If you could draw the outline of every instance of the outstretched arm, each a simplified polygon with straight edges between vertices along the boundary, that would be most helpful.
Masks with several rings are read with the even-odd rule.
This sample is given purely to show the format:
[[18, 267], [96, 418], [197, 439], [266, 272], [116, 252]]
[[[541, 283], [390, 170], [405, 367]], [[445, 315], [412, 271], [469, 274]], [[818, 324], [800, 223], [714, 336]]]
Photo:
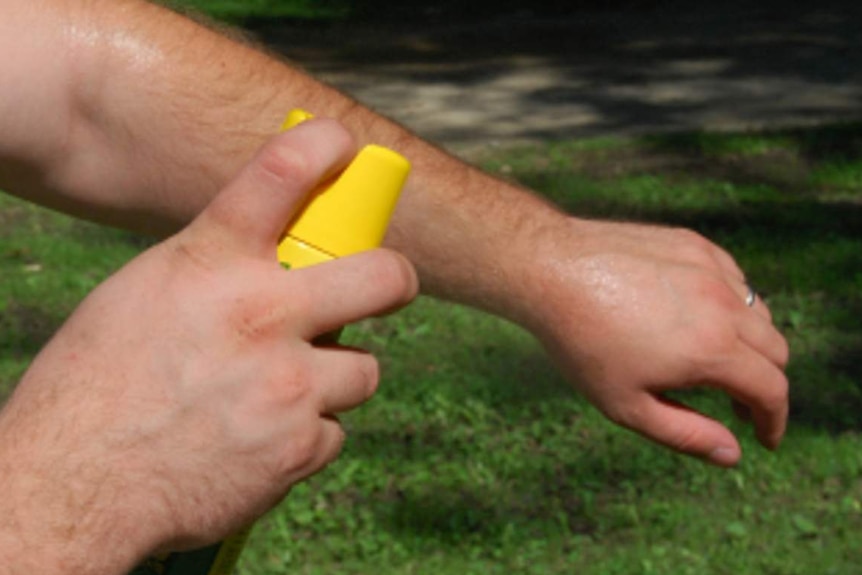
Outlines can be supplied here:
[[745, 279], [731, 256], [707, 240], [689, 231], [588, 221], [569, 216], [530, 193], [481, 173], [282, 61], [157, 6], [138, 0], [38, 0], [26, 4], [4, 0], [0, 50], [24, 55], [4, 64], [12, 78], [0, 103], [0, 186], [63, 210], [136, 229], [164, 233], [175, 230], [194, 215], [279, 124], [286, 110], [299, 106], [343, 122], [361, 143], [375, 142], [397, 149], [412, 160], [415, 167], [386, 242], [415, 262], [425, 292], [478, 307], [520, 323], [540, 339], [575, 386], [613, 420], [673, 448], [728, 466], [740, 458], [738, 442], [719, 422], [662, 399], [664, 391], [701, 385], [720, 388], [750, 411], [759, 440], [770, 449], [781, 441], [787, 414], [786, 343], [772, 325], [764, 303], [747, 308]]

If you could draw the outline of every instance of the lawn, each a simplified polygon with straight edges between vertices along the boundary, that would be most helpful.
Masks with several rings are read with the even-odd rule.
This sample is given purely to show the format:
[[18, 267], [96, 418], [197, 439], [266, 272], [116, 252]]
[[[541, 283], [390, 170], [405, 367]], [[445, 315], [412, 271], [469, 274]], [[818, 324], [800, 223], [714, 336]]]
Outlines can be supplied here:
[[[385, 379], [374, 401], [344, 418], [350, 437], [342, 458], [327, 471], [295, 489], [286, 501], [258, 524], [239, 568], [242, 575], [339, 573], [434, 574], [511, 573], [801, 575], [858, 574], [862, 556], [857, 536], [862, 530], [862, 448], [860, 444], [862, 323], [862, 125], [845, 125], [795, 131], [725, 134], [699, 133], [639, 138], [567, 141], [495, 152], [482, 160], [488, 170], [531, 186], [576, 214], [692, 226], [730, 249], [767, 299], [791, 345], [792, 419], [785, 443], [776, 454], [759, 449], [749, 428], [735, 421], [723, 396], [701, 390], [687, 398], [738, 431], [746, 454], [739, 468], [722, 471], [667, 452], [609, 424], [559, 378], [534, 342], [518, 328], [467, 309], [424, 299], [395, 316], [363, 322], [346, 330], [347, 342], [373, 349], [382, 358]], [[72, 220], [0, 195], [0, 387], [9, 391], [31, 358], [88, 290], [148, 244], [138, 237]]]
[[234, 23], [246, 22], [258, 18], [287, 18], [324, 21], [329, 20], [342, 19], [349, 16], [351, 12], [351, 3], [347, 0], [163, 0], [163, 4], [182, 10], [188, 10], [204, 13], [216, 19]]
[[[566, 0], [474, 0], [470, 2], [459, 0], [435, 0], [431, 2], [393, 2], [382, 0], [159, 0], [164, 4], [182, 10], [191, 10], [207, 14], [216, 19], [239, 24], [248, 24], [260, 20], [270, 20], [279, 18], [321, 22], [337, 20], [364, 21], [412, 21], [426, 23], [431, 20], [462, 21], [466, 19], [481, 20], [498, 17], [505, 13], [522, 16], [526, 13], [540, 12], [546, 16], [572, 12], [573, 5]], [[642, 3], [637, 0], [582, 0], [575, 9], [582, 9], [591, 7], [639, 9]]]

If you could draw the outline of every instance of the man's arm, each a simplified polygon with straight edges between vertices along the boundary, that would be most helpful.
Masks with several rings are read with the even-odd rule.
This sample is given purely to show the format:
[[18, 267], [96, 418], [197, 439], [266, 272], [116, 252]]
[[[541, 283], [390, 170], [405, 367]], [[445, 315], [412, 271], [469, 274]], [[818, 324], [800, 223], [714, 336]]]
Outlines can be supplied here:
[[[0, 186], [60, 209], [136, 229], [166, 233], [188, 221], [280, 123], [286, 111], [296, 106], [342, 121], [361, 143], [374, 142], [393, 147], [411, 159], [415, 167], [386, 242], [409, 257], [418, 268], [424, 292], [473, 305], [520, 323], [539, 337], [571, 381], [610, 418], [668, 446], [727, 465], [739, 459], [739, 444], [723, 425], [662, 399], [662, 392], [700, 384], [722, 389], [750, 410], [760, 441], [774, 448], [783, 434], [787, 411], [786, 344], [772, 326], [766, 306], [745, 307], [745, 279], [733, 259], [720, 248], [691, 232], [651, 227], [591, 222], [568, 216], [532, 194], [479, 172], [289, 65], [159, 7], [137, 0], [41, 0], [27, 5], [5, 0], [0, 46], [4, 53], [24, 54], [11, 66], [16, 81], [0, 115], [4, 136], [0, 146]], [[10, 113], [19, 107], [26, 111], [8, 126]], [[27, 36], [23, 53], [17, 42]]]
[[[484, 263], [509, 258], [498, 255], [500, 238], [533, 233], [565, 221], [559, 212], [534, 196], [490, 178], [298, 70], [274, 58], [158, 6], [136, 0], [41, 0], [26, 8], [9, 1], [2, 42], [9, 42], [2, 52], [19, 54], [11, 96], [3, 115], [4, 131], [0, 159], [17, 159], [1, 182], [12, 192], [84, 217], [144, 231], [168, 234], [190, 221], [265, 139], [275, 133], [289, 108], [306, 107], [317, 115], [335, 118], [351, 129], [360, 144], [376, 142], [399, 150], [414, 163], [413, 175], [394, 223], [389, 242], [425, 264], [424, 289], [460, 300], [480, 283], [473, 277], [460, 277], [464, 268], [497, 276], [508, 273], [502, 266], [484, 270]], [[487, 219], [485, 239], [473, 223]], [[469, 302], [488, 305], [491, 292]], [[22, 48], [15, 30], [29, 30]], [[462, 261], [466, 256], [473, 260], [468, 267]]]

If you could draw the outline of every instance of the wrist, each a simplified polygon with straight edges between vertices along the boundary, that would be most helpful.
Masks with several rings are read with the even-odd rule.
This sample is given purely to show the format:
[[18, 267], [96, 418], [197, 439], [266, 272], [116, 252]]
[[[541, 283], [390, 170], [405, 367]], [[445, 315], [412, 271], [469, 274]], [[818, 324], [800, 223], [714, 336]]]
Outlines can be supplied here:
[[[557, 297], [557, 284], [577, 253], [571, 249], [577, 237], [576, 228], [579, 222], [541, 199], [532, 196], [522, 201], [514, 200], [518, 214], [507, 229], [499, 231], [500, 237], [494, 242], [495, 250], [486, 257], [493, 262], [496, 278], [485, 298], [487, 311], [514, 322], [534, 333], [560, 318], [549, 317], [548, 311]], [[516, 193], [523, 194], [524, 190], [516, 189]]]
[[[578, 316], [579, 298], [573, 287], [577, 282], [572, 281], [574, 276], [578, 276], [589, 251], [590, 221], [573, 217], [559, 211], [546, 214], [518, 239], [513, 239], [516, 252], [510, 259], [515, 277], [509, 278], [512, 288], [503, 294], [502, 310], [500, 314], [531, 332], [540, 340], [546, 342], [554, 337], [554, 332], [570, 318]], [[560, 309], [566, 309], [565, 317], [560, 316]]]
[[525, 295], [535, 293], [532, 278], [537, 275], [536, 267], [542, 263], [542, 251], [553, 242], [558, 230], [567, 227], [569, 218], [551, 203], [517, 186], [492, 177], [420, 142], [413, 142], [415, 149], [405, 148], [401, 152], [413, 161], [414, 169], [398, 207], [386, 241], [389, 246], [405, 254], [418, 269], [423, 293], [475, 307], [520, 323], [533, 314], [528, 301], [524, 301]]

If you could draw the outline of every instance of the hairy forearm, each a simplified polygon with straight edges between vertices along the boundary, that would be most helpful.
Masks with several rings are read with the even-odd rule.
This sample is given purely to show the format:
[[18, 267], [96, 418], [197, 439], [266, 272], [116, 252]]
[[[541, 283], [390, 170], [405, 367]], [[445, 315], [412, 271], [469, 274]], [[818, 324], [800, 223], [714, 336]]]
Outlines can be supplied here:
[[[424, 291], [518, 318], [510, 303], [521, 301], [517, 287], [527, 280], [516, 267], [532, 256], [533, 237], [562, 220], [553, 208], [523, 191], [493, 179], [423, 141], [402, 128], [275, 57], [158, 6], [135, 0], [39, 2], [34, 9], [48, 14], [63, 44], [56, 49], [66, 60], [61, 77], [43, 72], [55, 85], [55, 101], [30, 103], [30, 123], [19, 130], [40, 135], [37, 141], [62, 142], [62, 146], [24, 148], [29, 154], [15, 164], [5, 163], [5, 180], [0, 183], [12, 191], [64, 211], [136, 230], [164, 234], [176, 230], [192, 218], [280, 124], [287, 110], [302, 106], [321, 116], [336, 117], [350, 129], [360, 144], [374, 142], [394, 148], [412, 160], [414, 169], [386, 242], [410, 257], [419, 268]], [[49, 123], [41, 107], [49, 105], [62, 114], [63, 122]]]
[[85, 575], [89, 574], [126, 573], [144, 554], [147, 541], [140, 522], [133, 520], [131, 510], [121, 505], [118, 495], [124, 484], [104, 473], [105, 465], [99, 466], [88, 460], [88, 445], [80, 445], [73, 454], [61, 449], [56, 436], [58, 430], [68, 432], [34, 408], [46, 409], [48, 398], [30, 397], [30, 409], [22, 409], [14, 397], [0, 413], [0, 487], [4, 495], [0, 515], [0, 574], [42, 573]]

